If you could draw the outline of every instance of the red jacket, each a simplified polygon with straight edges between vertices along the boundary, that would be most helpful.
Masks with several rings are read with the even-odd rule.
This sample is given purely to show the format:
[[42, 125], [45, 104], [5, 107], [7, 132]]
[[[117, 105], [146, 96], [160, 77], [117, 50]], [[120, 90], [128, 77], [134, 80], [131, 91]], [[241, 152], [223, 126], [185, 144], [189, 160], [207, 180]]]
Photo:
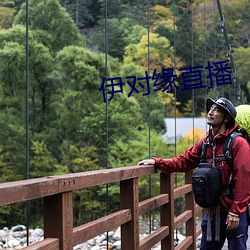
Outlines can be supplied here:
[[[250, 201], [250, 144], [245, 139], [238, 135], [234, 140], [232, 145], [233, 165], [233, 178], [235, 186], [234, 187], [234, 200], [230, 200], [227, 196], [223, 194], [220, 199], [221, 211], [226, 212], [230, 211], [231, 212], [240, 215], [246, 210], [248, 202]], [[236, 125], [232, 128], [227, 130], [225, 133], [216, 135], [213, 140], [209, 135], [211, 131], [209, 131], [204, 138], [188, 149], [183, 154], [178, 157], [169, 159], [154, 158], [156, 167], [163, 173], [184, 172], [189, 171], [197, 167], [200, 162], [200, 157], [202, 149], [202, 142], [208, 143], [206, 154], [206, 159], [213, 159], [213, 144], [214, 146], [215, 157], [223, 157], [223, 145], [226, 137], [231, 133], [238, 130], [238, 125]], [[215, 166], [221, 169], [221, 183], [223, 189], [227, 186], [230, 177], [231, 171], [226, 161], [215, 162]]]

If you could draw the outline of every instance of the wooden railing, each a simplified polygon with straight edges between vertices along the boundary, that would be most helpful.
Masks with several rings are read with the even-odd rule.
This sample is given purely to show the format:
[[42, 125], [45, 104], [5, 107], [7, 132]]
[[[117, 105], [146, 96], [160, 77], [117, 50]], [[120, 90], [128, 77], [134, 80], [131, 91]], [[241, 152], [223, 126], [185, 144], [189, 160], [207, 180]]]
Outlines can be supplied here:
[[[161, 250], [178, 249], [196, 249], [196, 238], [201, 232], [200, 227], [196, 226], [196, 214], [201, 210], [194, 202], [190, 181], [191, 177], [191, 173], [186, 173], [186, 184], [178, 188], [174, 189], [173, 174], [167, 175], [160, 173], [160, 194], [143, 201], [139, 203], [139, 193], [138, 178], [142, 176], [147, 176], [155, 174], [157, 170], [152, 166], [132, 166], [105, 170], [101, 170], [54, 176], [24, 180], [0, 184], [0, 206], [17, 203], [40, 198], [43, 198], [44, 210], [44, 240], [26, 247], [22, 249], [29, 250], [72, 250], [75, 245], [85, 242], [94, 237], [120, 226], [121, 228], [121, 250], [147, 250], [161, 241]], [[73, 212], [72, 191], [110, 183], [119, 181], [120, 185], [120, 210], [116, 212], [77, 227], [73, 227]], [[139, 240], [139, 216], [156, 208], [160, 206], [160, 227], [146, 238]], [[174, 200], [185, 194], [185, 212], [174, 218]], [[178, 228], [185, 223], [186, 228], [186, 238], [174, 248], [174, 230]]]

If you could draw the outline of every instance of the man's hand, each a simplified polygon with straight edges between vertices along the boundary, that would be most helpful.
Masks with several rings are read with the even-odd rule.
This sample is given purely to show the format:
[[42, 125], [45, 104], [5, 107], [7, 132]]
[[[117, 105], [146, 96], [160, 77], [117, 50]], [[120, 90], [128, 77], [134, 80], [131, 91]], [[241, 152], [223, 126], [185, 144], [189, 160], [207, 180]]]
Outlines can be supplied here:
[[155, 160], [153, 159], [146, 159], [144, 160], [143, 160], [137, 163], [137, 165], [155, 165]]
[[230, 212], [227, 216], [226, 225], [227, 223], [227, 229], [230, 230], [236, 229], [239, 225], [239, 220], [240, 220], [239, 216], [231, 215]]

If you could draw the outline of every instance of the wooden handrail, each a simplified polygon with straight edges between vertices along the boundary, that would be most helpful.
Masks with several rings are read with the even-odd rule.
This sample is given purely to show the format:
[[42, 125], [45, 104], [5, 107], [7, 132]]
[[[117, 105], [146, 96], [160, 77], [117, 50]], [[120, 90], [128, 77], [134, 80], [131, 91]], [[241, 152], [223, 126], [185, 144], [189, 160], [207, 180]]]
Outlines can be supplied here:
[[[152, 247], [157, 243], [161, 241], [161, 250], [174, 249], [174, 230], [185, 224], [187, 231], [185, 240], [175, 248], [177, 249], [196, 249], [196, 238], [201, 231], [200, 227], [196, 227], [196, 215], [201, 209], [195, 203], [193, 197], [191, 184], [191, 174], [187, 173], [185, 178], [186, 184], [178, 188], [174, 189], [174, 183], [173, 174], [167, 175], [160, 173], [160, 194], [143, 201], [139, 202], [139, 185], [138, 178], [142, 176], [149, 176], [157, 173], [156, 169], [152, 166], [131, 166], [125, 167], [69, 174], [9, 182], [0, 184], [0, 206], [22, 202], [40, 198], [44, 199], [44, 240], [22, 249], [53, 250], [72, 250], [74, 246], [117, 227], [121, 226], [121, 239], [122, 249], [137, 250], [145, 250]], [[72, 191], [111, 183], [113, 182], [120, 182], [120, 210], [98, 219], [73, 228], [73, 212]], [[139, 216], [159, 207], [161, 215], [160, 217], [161, 225], [157, 230], [142, 240], [139, 239]], [[185, 196], [185, 203], [186, 211], [174, 219], [174, 200], [181, 196]]]

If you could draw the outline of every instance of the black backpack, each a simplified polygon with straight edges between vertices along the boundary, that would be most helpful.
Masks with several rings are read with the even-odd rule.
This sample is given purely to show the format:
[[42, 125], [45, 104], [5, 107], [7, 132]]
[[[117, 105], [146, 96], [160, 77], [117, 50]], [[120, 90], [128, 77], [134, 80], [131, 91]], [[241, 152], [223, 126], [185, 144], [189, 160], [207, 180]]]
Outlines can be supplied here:
[[[200, 206], [204, 208], [208, 208], [215, 207], [219, 203], [219, 199], [223, 190], [222, 191], [221, 184], [221, 169], [214, 167], [211, 163], [207, 163], [205, 158], [207, 146], [207, 144], [203, 143], [201, 157], [201, 161], [197, 169], [193, 173], [192, 179], [192, 183], [193, 191], [196, 203]], [[232, 147], [232, 143], [236, 136], [242, 136], [241, 133], [233, 132], [227, 138], [223, 146], [223, 151], [224, 157], [217, 157], [214, 161], [221, 161], [226, 160], [231, 170], [233, 166], [233, 159], [231, 151]], [[233, 185], [231, 181], [227, 187], [227, 195], [233, 200]]]

